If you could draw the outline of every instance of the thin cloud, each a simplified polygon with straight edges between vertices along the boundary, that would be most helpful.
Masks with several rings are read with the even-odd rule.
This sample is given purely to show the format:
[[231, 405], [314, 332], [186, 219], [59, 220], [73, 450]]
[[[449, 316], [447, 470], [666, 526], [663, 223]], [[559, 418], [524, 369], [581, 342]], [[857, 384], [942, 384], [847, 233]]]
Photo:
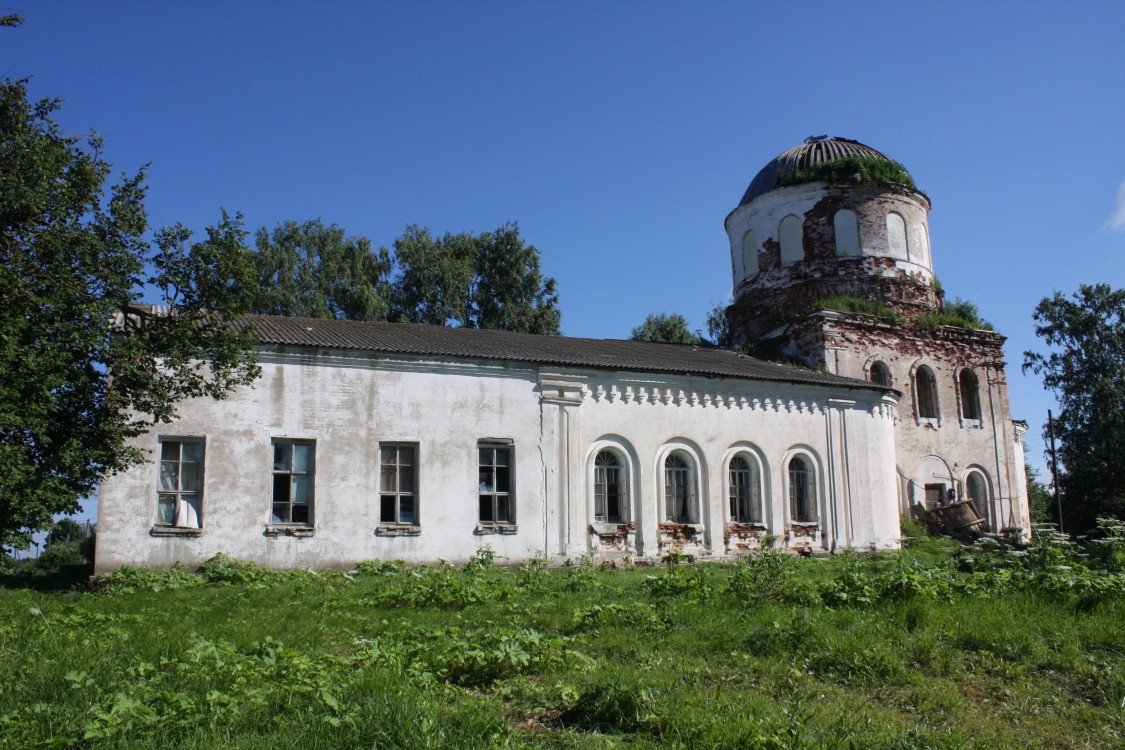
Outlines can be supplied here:
[[1125, 231], [1125, 182], [1122, 182], [1118, 192], [1116, 208], [1105, 226], [1107, 230], [1119, 232]]

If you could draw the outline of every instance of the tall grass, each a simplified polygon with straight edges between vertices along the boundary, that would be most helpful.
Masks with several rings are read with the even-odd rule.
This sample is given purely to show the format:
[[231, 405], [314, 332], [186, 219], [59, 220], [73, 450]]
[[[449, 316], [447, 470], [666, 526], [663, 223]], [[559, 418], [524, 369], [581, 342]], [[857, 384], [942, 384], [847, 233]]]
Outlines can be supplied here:
[[487, 553], [462, 568], [366, 563], [349, 572], [271, 571], [223, 557], [198, 572], [125, 569], [98, 581], [93, 592], [49, 594], [11, 586], [0, 593], [0, 748], [300, 747], [305, 748], [616, 747], [901, 748], [1120, 747], [1125, 729], [1125, 590], [1121, 570], [1125, 540], [1110, 527], [1094, 552], [1047, 533], [1029, 545], [995, 539], [969, 548], [919, 537], [898, 554], [802, 559], [774, 551], [757, 552], [734, 564], [685, 563], [665, 568], [601, 569], [587, 561], [552, 569], [537, 561], [515, 568], [498, 568]]

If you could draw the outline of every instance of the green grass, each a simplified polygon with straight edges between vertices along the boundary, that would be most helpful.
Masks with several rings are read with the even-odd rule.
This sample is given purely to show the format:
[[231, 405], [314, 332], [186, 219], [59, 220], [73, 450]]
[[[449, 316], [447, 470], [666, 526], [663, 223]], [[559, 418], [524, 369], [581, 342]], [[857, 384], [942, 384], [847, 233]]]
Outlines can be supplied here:
[[988, 543], [972, 548], [917, 535], [902, 553], [805, 559], [770, 551], [735, 564], [685, 563], [661, 568], [603, 569], [585, 562], [553, 569], [534, 563], [515, 568], [495, 567], [487, 554], [465, 567], [410, 568], [401, 564], [367, 563], [350, 572], [272, 572], [223, 557], [201, 572], [127, 570], [98, 582], [97, 593], [33, 591], [10, 579], [0, 595], [0, 748], [373, 748], [659, 748], [901, 748], [1120, 747], [1125, 730], [1125, 580], [1120, 569], [1125, 542], [1113, 542], [1094, 559], [1050, 534], [1030, 547]]
[[893, 323], [903, 323], [904, 317], [883, 304], [870, 300], [844, 295], [836, 295], [818, 301], [811, 306], [811, 310], [831, 310], [864, 314], [874, 316]]
[[787, 186], [816, 181], [822, 181], [836, 184], [843, 183], [899, 183], [915, 190], [915, 183], [908, 171], [902, 164], [885, 158], [849, 156], [804, 168], [795, 169], [782, 177], [781, 184]]

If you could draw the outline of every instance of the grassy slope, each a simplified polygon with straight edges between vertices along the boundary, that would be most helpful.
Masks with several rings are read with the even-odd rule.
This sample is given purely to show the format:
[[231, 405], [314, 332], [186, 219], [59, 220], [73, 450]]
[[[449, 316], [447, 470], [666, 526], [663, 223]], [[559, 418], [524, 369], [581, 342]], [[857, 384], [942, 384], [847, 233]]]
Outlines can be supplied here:
[[278, 577], [238, 565], [212, 571], [210, 583], [184, 575], [169, 579], [176, 588], [151, 591], [155, 576], [138, 573], [132, 593], [42, 593], [9, 586], [0, 595], [0, 747], [351, 748], [601, 747], [900, 748], [1120, 747], [1125, 733], [1125, 596], [1085, 586], [995, 583], [1004, 558], [979, 556], [974, 574], [957, 573], [947, 550], [929, 544], [899, 556], [804, 560], [768, 555], [743, 565], [685, 564], [671, 569], [597, 570], [585, 564], [561, 569], [473, 567], [461, 570], [368, 565], [353, 575], [296, 573]]

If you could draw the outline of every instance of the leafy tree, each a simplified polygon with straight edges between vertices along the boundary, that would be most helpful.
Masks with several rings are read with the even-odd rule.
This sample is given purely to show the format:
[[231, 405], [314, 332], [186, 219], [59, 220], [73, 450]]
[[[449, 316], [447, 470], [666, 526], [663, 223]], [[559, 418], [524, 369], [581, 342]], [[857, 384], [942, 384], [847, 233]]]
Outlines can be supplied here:
[[[0, 81], [0, 543], [26, 549], [33, 530], [49, 527], [53, 515], [77, 511], [79, 498], [91, 494], [101, 477], [143, 461], [143, 453], [128, 442], [154, 423], [173, 419], [177, 402], [203, 395], [219, 398], [258, 375], [257, 365], [247, 356], [252, 339], [223, 324], [243, 312], [251, 277], [240, 218], [226, 215], [198, 243], [179, 225], [157, 232], [155, 252], [142, 238], [146, 230], [144, 170], [106, 189], [110, 167], [102, 157], [99, 137], [64, 135], [50, 116], [60, 107], [57, 100], [28, 101], [26, 81]], [[160, 293], [161, 310], [137, 305], [144, 284]]]
[[727, 315], [730, 300], [717, 303], [707, 316], [707, 328], [711, 343], [716, 346], [725, 347], [733, 346], [734, 342]]
[[660, 343], [687, 344], [699, 344], [702, 340], [698, 334], [691, 331], [685, 316], [678, 314], [668, 314], [663, 313], [648, 315], [642, 325], [634, 328], [631, 333], [632, 340]]
[[395, 242], [395, 258], [398, 269], [392, 288], [392, 319], [410, 322], [555, 335], [559, 335], [561, 318], [555, 279], [543, 278], [539, 264], [539, 251], [520, 237], [518, 224], [509, 223], [475, 236], [469, 233], [445, 234], [441, 239], [435, 239], [427, 228], [411, 226]]
[[1051, 493], [1047, 486], [1040, 478], [1038, 468], [1025, 464], [1026, 481], [1030, 516], [1032, 524], [1046, 524], [1054, 521], [1054, 511]]
[[518, 224], [508, 222], [492, 232], [482, 233], [477, 239], [477, 252], [474, 278], [470, 291], [466, 322], [469, 327], [559, 336], [561, 320], [555, 278], [543, 279], [539, 264], [539, 250], [523, 241], [519, 234]]
[[347, 237], [343, 229], [317, 219], [300, 224], [291, 220], [277, 224], [271, 233], [263, 226], [256, 235], [256, 249], [251, 255], [258, 284], [250, 304], [251, 312], [273, 315], [364, 320], [384, 320], [388, 312], [388, 295], [391, 260], [386, 250], [373, 251], [369, 239], [362, 237]]
[[49, 546], [59, 543], [72, 542], [79, 542], [87, 538], [86, 528], [71, 518], [62, 518], [53, 524], [47, 535], [46, 542]]
[[1046, 353], [1025, 352], [1024, 368], [1042, 376], [1045, 387], [1054, 394], [1061, 408], [1054, 422], [1060, 465], [1058, 481], [1064, 504], [1064, 526], [1069, 529], [1090, 529], [1098, 515], [1125, 518], [1125, 290], [1115, 290], [1105, 284], [1083, 285], [1069, 298], [1058, 292], [1040, 301], [1033, 315], [1036, 333], [1046, 346]]
[[392, 287], [392, 317], [400, 321], [436, 325], [461, 325], [466, 320], [477, 252], [476, 238], [466, 233], [454, 235], [447, 233], [440, 239], [435, 239], [428, 228], [412, 225], [394, 242], [395, 258], [399, 270]]

